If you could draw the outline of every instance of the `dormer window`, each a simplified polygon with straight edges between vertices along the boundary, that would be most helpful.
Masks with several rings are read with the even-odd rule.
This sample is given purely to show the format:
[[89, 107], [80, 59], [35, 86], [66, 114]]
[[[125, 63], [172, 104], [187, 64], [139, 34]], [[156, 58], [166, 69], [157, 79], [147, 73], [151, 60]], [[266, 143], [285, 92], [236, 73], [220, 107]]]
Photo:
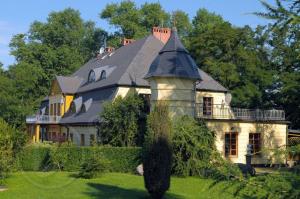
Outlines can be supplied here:
[[95, 72], [92, 70], [91, 70], [88, 77], [88, 82], [94, 82], [96, 78]]
[[74, 100], [71, 104], [69, 111], [70, 109], [70, 113], [74, 114], [75, 112], [76, 114], [76, 106], [74, 102]]
[[102, 70], [100, 77], [99, 81], [100, 80], [106, 79], [106, 71], [104, 70]]

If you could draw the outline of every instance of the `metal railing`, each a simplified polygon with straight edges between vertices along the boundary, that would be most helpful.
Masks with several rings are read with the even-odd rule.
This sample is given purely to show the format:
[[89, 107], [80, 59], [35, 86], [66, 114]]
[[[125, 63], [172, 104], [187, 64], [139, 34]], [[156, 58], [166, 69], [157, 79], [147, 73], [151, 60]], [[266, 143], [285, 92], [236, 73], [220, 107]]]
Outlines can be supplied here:
[[230, 107], [230, 106], [222, 104], [217, 104], [210, 106], [205, 106], [202, 104], [196, 104], [196, 117], [200, 118], [215, 119], [233, 119], [246, 120], [267, 121], [284, 121], [285, 119], [285, 112], [282, 110], [277, 110], [273, 109], [271, 110], [251, 109], [246, 109]]
[[26, 119], [26, 123], [36, 123], [45, 124], [58, 123], [60, 121], [61, 117], [62, 116], [57, 116], [41, 115], [36, 115], [32, 116], [27, 116]]

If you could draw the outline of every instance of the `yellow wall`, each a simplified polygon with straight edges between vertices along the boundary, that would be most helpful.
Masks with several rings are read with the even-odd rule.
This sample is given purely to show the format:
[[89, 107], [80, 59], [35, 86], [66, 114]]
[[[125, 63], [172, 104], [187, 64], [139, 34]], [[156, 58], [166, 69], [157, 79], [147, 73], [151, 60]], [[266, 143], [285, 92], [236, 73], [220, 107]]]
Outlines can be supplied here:
[[162, 100], [160, 101], [165, 101], [169, 104], [171, 117], [182, 115], [187, 115], [194, 116], [195, 110], [194, 108], [195, 104], [195, 84], [194, 80], [187, 79], [171, 78], [162, 78], [156, 77], [149, 80], [151, 91], [151, 106], [153, 107], [157, 101]]
[[73, 100], [74, 96], [72, 95], [65, 95], [64, 102], [65, 102], [64, 107], [64, 113], [68, 111]]
[[[147, 88], [120, 87], [117, 88], [116, 97], [120, 96], [124, 97], [130, 93], [136, 92], [140, 94], [151, 94], [151, 100], [155, 100], [156, 99], [161, 100], [165, 100], [169, 101], [172, 100], [170, 109], [172, 109], [173, 115], [178, 114], [183, 114], [194, 115], [195, 110], [193, 109], [194, 105], [193, 99], [197, 98], [196, 99], [196, 103], [203, 103], [203, 97], [213, 97], [213, 104], [219, 104], [225, 103], [225, 92], [198, 91], [196, 93], [196, 97], [194, 96], [192, 88], [193, 88], [193, 81], [190, 80], [169, 78], [156, 78], [156, 81], [150, 81], [151, 88], [153, 88], [151, 93], [151, 89]], [[183, 111], [181, 107], [186, 107], [188, 112]]]
[[59, 106], [60, 112], [60, 116], [63, 116], [69, 109], [74, 97], [73, 95], [64, 95], [61, 90], [57, 81], [55, 80], [54, 80], [51, 87], [49, 99], [49, 113], [51, 110], [51, 104], [58, 103], [60, 104], [60, 108]]
[[203, 97], [213, 97], [213, 104], [220, 104], [225, 103], [225, 92], [214, 92], [208, 91], [210, 92], [206, 91], [197, 91], [196, 94], [196, 103], [201, 103], [202, 105], [203, 101]]
[[[91, 141], [90, 140], [91, 135], [94, 135], [95, 138], [97, 135], [97, 128], [94, 126], [69, 126], [69, 134], [73, 134], [72, 135], [73, 139], [72, 142], [76, 145], [80, 146], [81, 142], [81, 134], [84, 134], [84, 146], [90, 146]], [[68, 132], [66, 127], [62, 127], [62, 133], [63, 133], [67, 134]], [[68, 136], [72, 137], [70, 135]]]
[[229, 159], [235, 163], [245, 163], [245, 156], [247, 152], [247, 146], [249, 142], [249, 133], [261, 133], [262, 145], [263, 151], [265, 151], [262, 156], [256, 156], [252, 161], [253, 164], [261, 164], [280, 163], [284, 163], [285, 159], [278, 160], [272, 159], [270, 158], [271, 152], [263, 150], [266, 149], [272, 149], [280, 147], [284, 148], [286, 144], [287, 134], [287, 125], [285, 124], [266, 123], [248, 122], [242, 121], [238, 122], [229, 120], [221, 121], [214, 120], [207, 122], [208, 127], [213, 130], [216, 134], [216, 146], [223, 156], [225, 151], [225, 132], [238, 132], [238, 157], [230, 157]]

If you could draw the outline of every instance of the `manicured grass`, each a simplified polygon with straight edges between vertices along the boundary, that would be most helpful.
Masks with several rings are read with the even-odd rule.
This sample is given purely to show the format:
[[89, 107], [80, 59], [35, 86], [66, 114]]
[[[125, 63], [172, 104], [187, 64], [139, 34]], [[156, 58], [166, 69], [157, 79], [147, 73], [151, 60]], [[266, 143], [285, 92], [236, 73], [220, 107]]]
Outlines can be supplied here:
[[[92, 198], [115, 199], [126, 198], [130, 199], [141, 198], [148, 198], [148, 195], [144, 187], [143, 178], [135, 175], [118, 173], [108, 173], [96, 179], [80, 179], [72, 177], [72, 173], [62, 172], [19, 172], [11, 175], [7, 180], [7, 184], [8, 190], [4, 192], [0, 192], [0, 198], [5, 199], [18, 198], [27, 199], [39, 198], [37, 199], [68, 198]], [[172, 177], [171, 188], [167, 194], [167, 199], [188, 198], [192, 199], [207, 198], [234, 198], [232, 193], [236, 187], [227, 182], [223, 182], [215, 184], [213, 180], [196, 178], [178, 178]]]

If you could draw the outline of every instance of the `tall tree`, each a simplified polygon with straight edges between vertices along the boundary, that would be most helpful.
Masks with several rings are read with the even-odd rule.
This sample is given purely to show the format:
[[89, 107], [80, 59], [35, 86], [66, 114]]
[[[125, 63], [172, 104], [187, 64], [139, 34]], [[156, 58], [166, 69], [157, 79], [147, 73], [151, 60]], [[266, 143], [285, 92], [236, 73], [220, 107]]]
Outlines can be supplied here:
[[250, 27], [246, 26], [242, 28], [238, 28], [234, 27], [229, 23], [225, 21], [218, 15], [211, 13], [204, 9], [200, 9], [193, 20], [193, 30], [190, 35], [189, 48], [199, 67], [201, 68], [210, 74], [217, 80], [231, 91], [233, 95], [233, 100], [232, 104], [235, 106], [254, 108], [266, 105], [268, 105], [263, 103], [268, 96], [267, 88], [270, 88], [273, 82], [272, 77], [272, 71], [268, 70], [268, 62], [266, 49], [260, 47], [260, 53], [257, 49], [258, 45], [255, 38], [256, 34]]
[[255, 13], [258, 15], [273, 20], [268, 30], [269, 34], [269, 40], [268, 44], [272, 50], [270, 56], [273, 68], [276, 72], [275, 78], [276, 82], [273, 92], [273, 98], [276, 103], [284, 108], [286, 112], [288, 120], [292, 122], [291, 125], [292, 128], [300, 128], [300, 71], [300, 19], [299, 15], [300, 11], [300, 2], [297, 0], [288, 0], [282, 1], [276, 0], [276, 5], [273, 6], [267, 3], [262, 1], [262, 5], [266, 8], [266, 13]]
[[84, 22], [80, 16], [78, 11], [71, 9], [67, 9], [60, 12], [54, 12], [50, 13], [46, 23], [36, 21], [32, 24], [28, 33], [16, 35], [12, 40], [10, 45], [12, 50], [11, 53], [16, 57], [17, 63], [26, 63], [41, 67], [45, 73], [47, 80], [45, 83], [49, 84], [56, 74], [66, 75], [71, 73], [92, 56], [98, 49], [94, 49], [101, 45], [106, 34], [105, 32], [95, 27], [93, 22]]
[[[109, 22], [109, 24], [114, 26], [117, 32], [120, 37], [124, 37], [136, 39], [143, 37], [149, 34], [153, 26], [157, 26], [168, 27], [172, 26], [172, 19], [171, 14], [166, 12], [159, 3], [145, 3], [140, 7], [136, 6], [135, 1], [123, 1], [120, 3], [114, 3], [108, 4], [105, 8], [100, 14], [100, 18], [105, 19]], [[191, 25], [187, 14], [182, 11], [178, 10], [173, 13], [173, 18], [177, 21], [176, 25], [180, 35], [187, 36], [187, 32], [189, 32], [191, 28]], [[115, 44], [114, 39], [113, 42], [109, 41], [110, 44]]]
[[173, 24], [174, 25], [176, 26], [178, 33], [182, 41], [185, 45], [188, 45], [189, 37], [188, 39], [189, 34], [192, 30], [192, 25], [189, 18], [188, 14], [180, 10], [177, 10], [172, 13], [172, 15], [171, 20]]
[[141, 22], [141, 14], [139, 10], [136, 6], [134, 2], [128, 1], [123, 1], [120, 3], [114, 3], [108, 4], [104, 10], [100, 13], [100, 17], [103, 19], [107, 19], [111, 25], [115, 26], [119, 32], [121, 32], [125, 37], [132, 38], [137, 38], [141, 37], [145, 34], [146, 30], [145, 27], [140, 26]]
[[279, 27], [283, 28], [289, 25], [291, 25], [300, 24], [300, 1], [298, 0], [276, 0], [276, 6], [274, 6], [266, 2], [267, 1], [260, 0], [261, 3], [267, 11], [268, 12], [255, 12], [256, 15], [261, 16], [268, 19], [275, 20], [274, 27]]

